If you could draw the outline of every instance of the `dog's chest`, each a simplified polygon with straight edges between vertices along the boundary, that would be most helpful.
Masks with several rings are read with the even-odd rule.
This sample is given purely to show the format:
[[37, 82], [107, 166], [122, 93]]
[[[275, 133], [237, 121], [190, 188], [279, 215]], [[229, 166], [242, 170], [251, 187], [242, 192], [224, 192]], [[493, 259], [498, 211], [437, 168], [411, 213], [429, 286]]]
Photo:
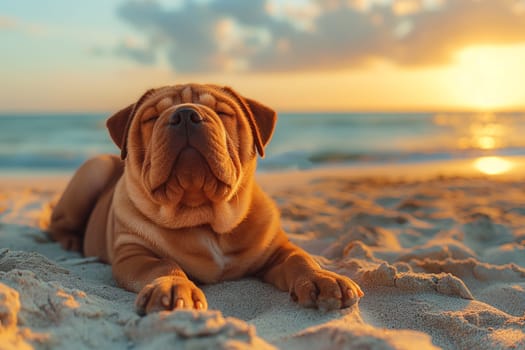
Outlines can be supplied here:
[[221, 274], [225, 272], [226, 268], [228, 267], [232, 260], [230, 256], [224, 252], [223, 248], [220, 246], [219, 242], [216, 238], [211, 235], [203, 235], [200, 242], [205, 250], [209, 253], [210, 257], [214, 264], [214, 267], [219, 270]]
[[172, 241], [171, 249], [169, 254], [189, 276], [197, 281], [205, 283], [215, 283], [224, 280], [236, 279], [245, 275], [251, 264], [246, 248], [243, 244], [239, 244], [239, 237], [218, 234], [206, 228], [202, 227], [184, 232], [184, 235], [175, 235], [179, 238]]

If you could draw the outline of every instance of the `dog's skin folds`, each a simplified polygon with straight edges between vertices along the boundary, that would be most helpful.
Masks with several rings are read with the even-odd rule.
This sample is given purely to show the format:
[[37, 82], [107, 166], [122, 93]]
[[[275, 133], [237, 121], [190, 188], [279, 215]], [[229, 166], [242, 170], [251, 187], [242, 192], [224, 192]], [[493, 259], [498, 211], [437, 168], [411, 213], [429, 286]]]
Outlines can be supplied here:
[[112, 265], [113, 276], [121, 287], [138, 293], [135, 306], [140, 314], [180, 308], [207, 309], [207, 300], [198, 285], [240, 278], [244, 276], [256, 276], [290, 294], [300, 305], [328, 310], [352, 306], [363, 294], [358, 285], [349, 278], [322, 269], [314, 259], [301, 249], [289, 242], [281, 228], [279, 213], [273, 202], [254, 181], [257, 153], [262, 156], [274, 130], [277, 116], [273, 110], [258, 102], [240, 95], [231, 88], [212, 85], [185, 84], [165, 87], [148, 91], [134, 103], [113, 115], [107, 123], [111, 137], [121, 150], [121, 157], [102, 155], [88, 161], [78, 169], [53, 211], [48, 234], [68, 249], [81, 251], [87, 256], [94, 256]]

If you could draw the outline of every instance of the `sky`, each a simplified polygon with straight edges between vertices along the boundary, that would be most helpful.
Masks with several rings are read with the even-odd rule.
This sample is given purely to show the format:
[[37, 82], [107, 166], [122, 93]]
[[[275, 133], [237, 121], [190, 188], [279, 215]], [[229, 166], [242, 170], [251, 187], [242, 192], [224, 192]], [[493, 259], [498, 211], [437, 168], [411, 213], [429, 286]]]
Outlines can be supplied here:
[[227, 85], [280, 111], [355, 111], [508, 110], [525, 109], [525, 0], [193, 0], [94, 0], [81, 2], [68, 0], [12, 0], [0, 2], [0, 112], [110, 112], [130, 104], [147, 89], [165, 85], [193, 82]]

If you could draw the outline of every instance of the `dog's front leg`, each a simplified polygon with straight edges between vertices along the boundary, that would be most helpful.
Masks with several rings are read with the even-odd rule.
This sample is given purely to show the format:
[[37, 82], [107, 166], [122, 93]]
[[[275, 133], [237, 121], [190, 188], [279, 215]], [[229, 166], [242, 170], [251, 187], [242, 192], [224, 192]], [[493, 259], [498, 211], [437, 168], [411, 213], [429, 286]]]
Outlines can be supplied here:
[[349, 307], [355, 303], [364, 294], [360, 288], [354, 281], [347, 277], [322, 269], [317, 262], [304, 251], [290, 242], [286, 242], [279, 247], [269, 260], [262, 272], [262, 276], [263, 280], [272, 284], [281, 290], [289, 292], [293, 300], [305, 307], [316, 307], [322, 310], [331, 310]]
[[165, 310], [170, 310], [181, 308], [207, 310], [207, 302], [203, 292], [190, 280], [175, 261], [159, 258], [142, 246], [134, 244], [127, 244], [117, 247], [112, 267], [114, 276], [119, 285], [130, 291], [139, 292], [135, 304], [138, 314], [145, 314]]

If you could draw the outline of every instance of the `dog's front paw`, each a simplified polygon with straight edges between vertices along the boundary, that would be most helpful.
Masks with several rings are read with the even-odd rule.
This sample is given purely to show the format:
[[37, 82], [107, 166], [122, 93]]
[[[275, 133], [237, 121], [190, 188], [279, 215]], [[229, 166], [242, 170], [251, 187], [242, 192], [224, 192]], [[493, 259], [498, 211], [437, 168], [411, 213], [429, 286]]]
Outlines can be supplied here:
[[156, 279], [144, 287], [137, 296], [135, 304], [137, 312], [142, 315], [165, 310], [184, 309], [188, 309], [207, 310], [207, 302], [203, 292], [192, 282], [188, 279], [184, 277], [174, 276], [164, 276]]
[[350, 307], [360, 299], [364, 294], [358, 285], [351, 279], [326, 270], [316, 270], [311, 273], [297, 277], [290, 288], [290, 294], [293, 300], [305, 307], [313, 308], [317, 307], [321, 310], [332, 310]]

